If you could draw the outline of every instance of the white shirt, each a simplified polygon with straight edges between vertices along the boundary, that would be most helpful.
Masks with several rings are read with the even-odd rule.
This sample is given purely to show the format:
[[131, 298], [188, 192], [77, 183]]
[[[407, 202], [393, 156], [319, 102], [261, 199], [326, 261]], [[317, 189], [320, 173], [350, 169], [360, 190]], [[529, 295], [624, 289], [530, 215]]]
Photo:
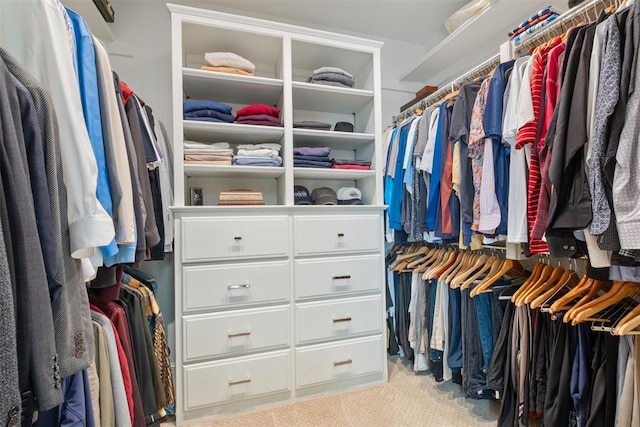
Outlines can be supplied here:
[[97, 180], [97, 165], [86, 128], [65, 22], [56, 0], [22, 0], [18, 1], [0, 1], [0, 44], [18, 59], [50, 93], [58, 118], [64, 181], [67, 189], [68, 216], [71, 252], [73, 258], [84, 258], [92, 256], [96, 247], [106, 246], [113, 240], [115, 233], [112, 220], [96, 198]]
[[422, 159], [420, 164], [419, 169], [431, 174], [432, 170], [436, 140], [440, 109], [438, 108], [433, 111], [429, 119], [429, 134], [425, 148], [422, 154]]
[[528, 241], [527, 207], [527, 156], [530, 152], [530, 147], [526, 146], [520, 150], [515, 149], [515, 140], [518, 127], [518, 119], [517, 108], [523, 76], [529, 63], [527, 57], [516, 60], [505, 94], [509, 98], [505, 108], [503, 126], [503, 141], [510, 145], [509, 186], [508, 200], [507, 237], [507, 243], [524, 243]]
[[493, 141], [489, 138], [485, 138], [484, 148], [482, 170], [482, 178], [480, 190], [480, 208], [479, 231], [484, 234], [494, 234], [497, 227], [499, 226], [501, 218], [500, 207], [497, 198], [495, 184], [495, 169], [493, 151]]
[[531, 76], [533, 65], [533, 55], [527, 58], [526, 68], [521, 79], [521, 83], [518, 94], [516, 111], [517, 109], [517, 126], [516, 131], [528, 123], [534, 121], [533, 103], [531, 89]]

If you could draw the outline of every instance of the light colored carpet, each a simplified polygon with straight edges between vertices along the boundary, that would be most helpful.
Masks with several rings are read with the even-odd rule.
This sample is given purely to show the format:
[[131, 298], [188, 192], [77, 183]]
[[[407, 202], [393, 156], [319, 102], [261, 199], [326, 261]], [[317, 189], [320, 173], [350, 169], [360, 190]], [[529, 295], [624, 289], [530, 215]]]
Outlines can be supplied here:
[[[495, 426], [501, 403], [494, 401], [464, 399], [460, 386], [450, 382], [436, 383], [431, 375], [415, 375], [408, 362], [398, 357], [389, 357], [388, 362], [390, 381], [386, 384], [352, 391], [313, 398], [294, 403], [203, 423], [190, 424], [190, 427], [217, 427], [246, 426], [275, 427], [290, 426], [301, 427], [340, 426], [351, 427], [388, 426], [455, 427], [482, 426]], [[164, 423], [163, 427], [173, 426], [173, 423]]]

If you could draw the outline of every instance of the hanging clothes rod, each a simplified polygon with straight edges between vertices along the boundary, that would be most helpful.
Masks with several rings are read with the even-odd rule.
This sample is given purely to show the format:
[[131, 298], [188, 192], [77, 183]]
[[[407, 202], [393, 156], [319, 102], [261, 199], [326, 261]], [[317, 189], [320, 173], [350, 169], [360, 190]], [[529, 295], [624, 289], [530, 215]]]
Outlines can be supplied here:
[[622, 2], [615, 0], [592, 0], [582, 5], [574, 8], [561, 15], [554, 21], [540, 31], [535, 33], [529, 38], [521, 42], [513, 42], [513, 53], [520, 54], [542, 44], [547, 41], [566, 32], [573, 26], [577, 25], [581, 22], [592, 22], [596, 21], [599, 13], [606, 8], [613, 5], [618, 5]]

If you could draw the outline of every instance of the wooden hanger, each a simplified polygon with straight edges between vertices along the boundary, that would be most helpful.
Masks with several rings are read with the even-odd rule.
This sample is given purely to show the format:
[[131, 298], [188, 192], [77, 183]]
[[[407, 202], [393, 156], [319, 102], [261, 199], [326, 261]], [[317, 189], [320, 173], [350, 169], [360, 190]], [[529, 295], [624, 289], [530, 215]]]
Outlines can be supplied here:
[[421, 264], [414, 268], [414, 272], [420, 273], [424, 271], [429, 267], [430, 267], [440, 254], [442, 252], [442, 248], [434, 248], [425, 259], [423, 259]]
[[508, 273], [515, 273], [516, 275], [521, 277], [528, 274], [520, 262], [510, 259], [506, 259], [499, 265], [499, 269], [495, 273], [489, 272], [486, 278], [471, 291], [471, 298], [481, 293], [487, 292], [491, 292], [490, 287], [498, 280]]
[[536, 282], [545, 264], [538, 262], [534, 267], [530, 276], [529, 277], [512, 296], [511, 300], [514, 304], [521, 294], [525, 293], [529, 286]]
[[431, 256], [433, 251], [431, 249], [427, 249], [423, 254], [424, 256], [420, 258], [412, 260], [406, 267], [411, 269], [414, 268], [425, 261], [426, 260]]
[[529, 288], [519, 296], [515, 303], [517, 307], [524, 305], [524, 301], [526, 297], [531, 291], [536, 289], [543, 285], [548, 281], [555, 270], [551, 265], [546, 264], [541, 271], [540, 276], [537, 281], [529, 286]]
[[575, 271], [570, 270], [566, 270], [560, 278], [556, 283], [556, 285], [548, 289], [543, 293], [534, 298], [530, 302], [530, 308], [535, 309], [542, 306], [544, 304], [551, 298], [559, 292], [562, 288], [567, 287], [572, 288], [571, 286], [576, 284], [579, 282], [578, 277]]
[[473, 273], [474, 267], [478, 261], [479, 264], [483, 263], [479, 261], [481, 257], [485, 257], [485, 261], [488, 257], [486, 255], [482, 255], [471, 253], [469, 255], [465, 262], [459, 266], [459, 268], [450, 274], [448, 283], [451, 288], [455, 289], [459, 288], [462, 283], [465, 279], [467, 277]]
[[450, 260], [451, 256], [455, 254], [455, 251], [444, 250], [443, 253], [431, 266], [423, 275], [423, 280], [430, 279], [437, 277], [437, 272], [441, 270], [443, 266], [448, 265]]
[[640, 303], [635, 308], [630, 311], [626, 316], [621, 319], [615, 327], [612, 333], [615, 335], [640, 335], [640, 331], [635, 330], [640, 324]]
[[469, 288], [480, 276], [490, 270], [492, 265], [499, 259], [495, 256], [490, 256], [485, 262], [476, 272], [465, 280], [460, 287], [461, 290], [465, 290]]
[[505, 260], [503, 259], [498, 259], [494, 262], [493, 262], [490, 268], [483, 279], [471, 290], [470, 294], [471, 298], [477, 295], [477, 289], [489, 278], [495, 275], [501, 268]]
[[621, 301], [628, 296], [636, 293], [640, 284], [633, 282], [614, 282], [614, 284], [609, 292], [585, 305], [585, 306], [581, 308], [571, 321], [574, 326], [584, 321], [593, 320], [592, 316]]
[[461, 286], [468, 277], [472, 276], [474, 272], [483, 267], [489, 258], [487, 255], [479, 255], [470, 266], [464, 270], [461, 270], [451, 282], [451, 287], [455, 289], [460, 288]]
[[585, 275], [584, 275], [570, 291], [566, 294], [562, 296], [552, 303], [549, 311], [552, 313], [556, 313], [567, 307], [574, 300], [587, 292], [590, 288], [592, 280]]
[[536, 298], [545, 292], [549, 287], [553, 287], [561, 279], [565, 272], [565, 270], [562, 266], [558, 265], [557, 267], [553, 268], [550, 266], [552, 268], [550, 276], [536, 287], [532, 287], [522, 298], [523, 304], [529, 304]]
[[455, 277], [456, 272], [460, 270], [461, 268], [467, 261], [472, 254], [469, 252], [464, 252], [459, 256], [451, 267], [441, 275], [443, 281], [450, 285], [450, 281]]
[[563, 317], [563, 323], [570, 323], [582, 307], [595, 298], [603, 286], [604, 282], [599, 281], [587, 280], [583, 286], [586, 292], [579, 301], [567, 310]]
[[423, 265], [416, 269], [417, 272], [424, 272], [422, 276], [423, 281], [429, 278], [427, 273], [432, 269], [434, 265], [436, 265], [443, 259], [446, 254], [446, 250], [442, 248], [436, 250], [434, 256], [424, 262]]

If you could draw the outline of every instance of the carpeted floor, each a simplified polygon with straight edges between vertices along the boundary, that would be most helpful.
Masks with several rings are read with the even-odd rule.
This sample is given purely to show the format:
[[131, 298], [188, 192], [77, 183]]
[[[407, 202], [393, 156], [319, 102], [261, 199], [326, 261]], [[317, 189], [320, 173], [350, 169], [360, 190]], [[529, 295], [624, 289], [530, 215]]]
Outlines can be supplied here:
[[[495, 426], [501, 403], [494, 401], [464, 399], [459, 385], [450, 382], [436, 383], [431, 375], [416, 375], [407, 362], [397, 357], [390, 357], [388, 361], [390, 381], [386, 384], [352, 391], [313, 398], [286, 405], [203, 423], [190, 424], [191, 427], [252, 426], [266, 427], [270, 426], [313, 427], [325, 426], [338, 427], [400, 426], [445, 427]], [[164, 423], [163, 427], [173, 426], [173, 423]]]

